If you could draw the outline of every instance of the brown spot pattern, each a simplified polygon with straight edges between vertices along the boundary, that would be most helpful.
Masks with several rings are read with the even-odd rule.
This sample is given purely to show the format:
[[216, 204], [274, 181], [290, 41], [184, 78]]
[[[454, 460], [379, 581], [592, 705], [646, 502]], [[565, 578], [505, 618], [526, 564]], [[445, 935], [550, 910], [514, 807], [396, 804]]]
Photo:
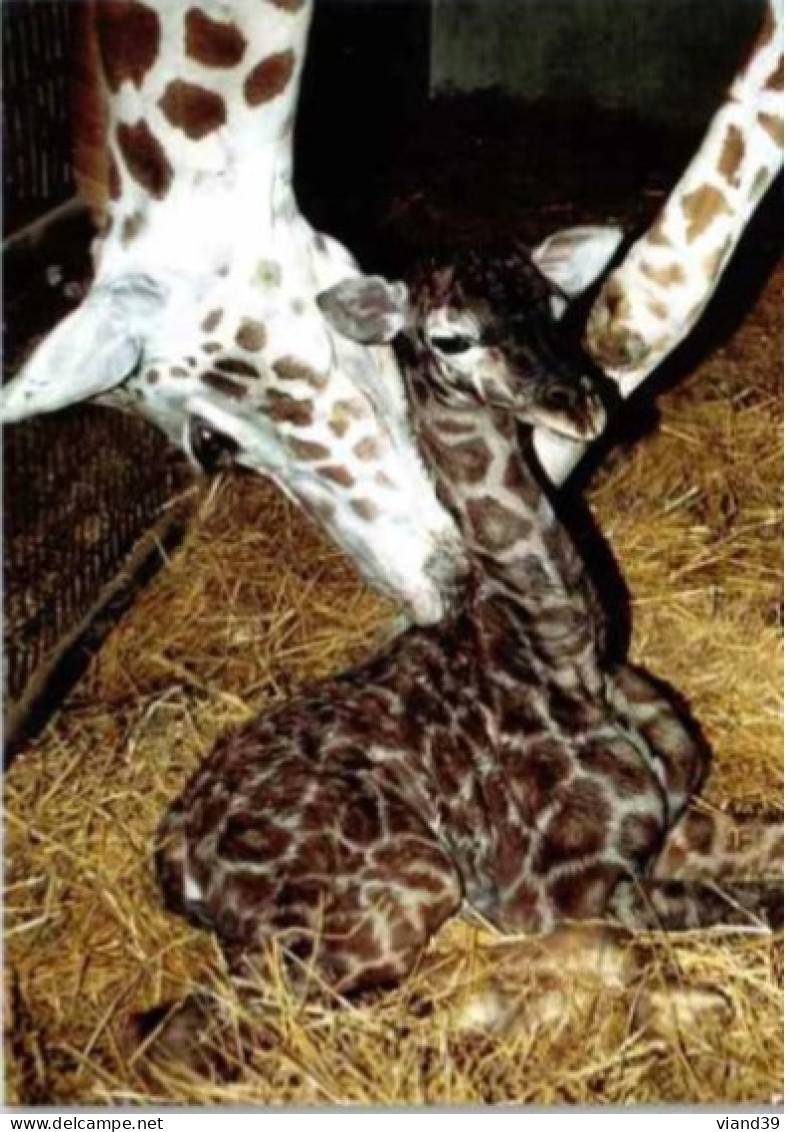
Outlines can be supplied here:
[[491, 466], [492, 454], [488, 446], [482, 440], [470, 440], [470, 441], [444, 448], [442, 464], [449, 467], [452, 477], [456, 477], [463, 482], [474, 483], [485, 479]]
[[269, 0], [276, 7], [289, 12], [296, 12], [304, 6], [305, 0]]
[[775, 144], [780, 148], [783, 144], [783, 119], [777, 115], [761, 112], [757, 116], [760, 125], [771, 138]]
[[246, 394], [245, 388], [235, 381], [221, 373], [214, 370], [210, 370], [201, 374], [201, 380], [206, 384], [220, 392], [224, 395], [236, 400], [240, 400], [244, 398]]
[[121, 232], [121, 240], [124, 245], [127, 245], [137, 237], [145, 224], [145, 218], [143, 214], [139, 212], [135, 212], [128, 216], [123, 222]]
[[190, 140], [200, 140], [226, 123], [227, 113], [224, 100], [220, 95], [201, 86], [177, 78], [169, 83], [158, 104], [164, 115], [173, 127], [182, 130]]
[[331, 457], [331, 452], [325, 445], [292, 437], [286, 439], [286, 443], [291, 452], [299, 459], [310, 461], [315, 461], [327, 459]]
[[742, 131], [730, 123], [727, 130], [720, 154], [717, 168], [722, 177], [729, 183], [735, 185], [739, 182], [745, 147]]
[[188, 57], [208, 67], [221, 68], [232, 68], [240, 62], [246, 49], [247, 41], [237, 26], [233, 23], [213, 20], [198, 8], [191, 8], [185, 15], [185, 50]]
[[365, 437], [353, 446], [353, 453], [362, 461], [373, 461], [379, 458], [382, 453], [379, 441], [374, 437]]
[[784, 60], [782, 56], [779, 60], [776, 67], [767, 80], [765, 85], [767, 90], [772, 90], [780, 92], [784, 90], [784, 83], [783, 68]]
[[653, 855], [659, 846], [662, 833], [661, 827], [656, 819], [649, 815], [630, 814], [624, 819], [620, 832], [619, 845], [620, 851], [626, 858], [641, 860]]
[[662, 321], [666, 320], [669, 316], [669, 308], [665, 303], [657, 299], [649, 299], [646, 305], [651, 314], [659, 320]]
[[313, 421], [313, 406], [311, 401], [297, 399], [274, 389], [269, 389], [266, 394], [266, 412], [273, 421], [286, 422], [296, 426], [309, 426]]
[[117, 128], [117, 141], [122, 156], [130, 175], [148, 192], [156, 199], [162, 199], [167, 195], [173, 179], [173, 170], [162, 146], [145, 121], [141, 119], [134, 126], [121, 122]]
[[161, 29], [158, 14], [146, 5], [135, 0], [112, 0], [114, 2], [95, 4], [95, 15], [97, 38], [104, 71], [108, 85], [113, 92], [117, 92], [124, 81], [129, 80], [139, 89], [146, 75], [158, 57], [160, 46]]
[[206, 314], [201, 324], [201, 330], [207, 333], [213, 332], [219, 325], [223, 316], [223, 312], [221, 308], [216, 308]]
[[283, 92], [291, 77], [295, 66], [294, 51], [290, 50], [269, 56], [256, 65], [249, 73], [244, 84], [244, 97], [249, 106], [255, 107], [273, 99]]
[[264, 324], [256, 320], [245, 318], [241, 322], [235, 336], [236, 345], [250, 352], [260, 351], [266, 344], [266, 329]]
[[108, 149], [108, 193], [111, 200], [116, 200], [120, 198], [121, 194], [121, 179], [119, 167], [114, 154], [111, 149]]
[[493, 498], [487, 497], [481, 500], [474, 500], [469, 503], [467, 509], [477, 540], [482, 548], [490, 548], [495, 551], [501, 551], [510, 546], [522, 536], [524, 528], [520, 515], [510, 511]]
[[349, 470], [341, 465], [330, 465], [318, 469], [319, 474], [323, 477], [343, 487], [352, 487], [355, 481]]
[[342, 438], [351, 426], [353, 421], [363, 419], [366, 415], [364, 406], [360, 403], [344, 400], [339, 400], [333, 404], [330, 414], [329, 421], [330, 430], [337, 436]]
[[352, 510], [363, 519], [370, 521], [376, 518], [380, 511], [374, 502], [364, 499], [353, 499], [350, 505]]
[[762, 166], [756, 174], [751, 188], [749, 194], [751, 200], [759, 199], [773, 179], [773, 171], [766, 166]]
[[713, 186], [705, 184], [686, 194], [681, 201], [681, 208], [686, 220], [686, 235], [691, 242], [704, 232], [719, 215], [732, 211], [721, 191]]
[[259, 371], [251, 364], [239, 359], [231, 358], [224, 358], [214, 362], [215, 369], [228, 374], [237, 375], [242, 377], [258, 379], [259, 375]]
[[328, 377], [297, 359], [291, 356], [286, 356], [275, 361], [272, 366], [274, 373], [283, 380], [295, 380], [303, 382], [318, 390], [325, 388], [328, 383]]

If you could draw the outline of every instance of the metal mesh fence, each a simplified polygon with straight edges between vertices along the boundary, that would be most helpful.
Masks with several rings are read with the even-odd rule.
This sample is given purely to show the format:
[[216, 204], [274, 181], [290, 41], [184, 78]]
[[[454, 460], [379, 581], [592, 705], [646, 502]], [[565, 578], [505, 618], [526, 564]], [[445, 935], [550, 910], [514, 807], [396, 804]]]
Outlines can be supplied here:
[[[3, 434], [3, 559], [5, 730], [7, 746], [67, 649], [124, 580], [165, 525], [163, 518], [176, 515], [167, 505], [190, 478], [185, 463], [149, 423], [112, 410], [84, 407], [8, 427]], [[74, 0], [7, 0], [2, 4], [4, 60], [4, 201], [6, 218], [15, 228], [39, 217], [72, 196], [69, 68]], [[5, 379], [12, 375], [35, 344], [74, 305], [90, 280], [90, 229], [84, 218], [39, 222], [34, 235], [14, 240], [4, 248], [3, 366]]]
[[75, 6], [74, 0], [4, 0], [1, 6], [3, 61], [3, 152], [4, 230], [9, 233], [72, 195], [70, 108], [70, 60], [72, 29]]

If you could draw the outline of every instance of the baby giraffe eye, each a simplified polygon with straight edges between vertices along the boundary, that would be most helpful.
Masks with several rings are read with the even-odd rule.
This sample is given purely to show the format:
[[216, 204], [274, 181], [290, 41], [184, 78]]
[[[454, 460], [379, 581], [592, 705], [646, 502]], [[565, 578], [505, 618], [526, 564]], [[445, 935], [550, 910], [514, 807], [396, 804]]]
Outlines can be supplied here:
[[433, 346], [443, 353], [449, 355], [458, 355], [465, 352], [470, 349], [476, 344], [473, 339], [465, 335], [457, 334], [451, 335], [442, 335], [432, 336], [430, 340], [432, 346]]

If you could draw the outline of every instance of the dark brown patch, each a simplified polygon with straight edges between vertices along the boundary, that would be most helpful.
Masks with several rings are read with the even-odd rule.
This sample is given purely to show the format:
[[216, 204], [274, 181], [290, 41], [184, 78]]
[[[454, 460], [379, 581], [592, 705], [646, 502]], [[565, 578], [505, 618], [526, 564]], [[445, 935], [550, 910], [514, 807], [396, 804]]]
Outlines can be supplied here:
[[602, 915], [606, 908], [611, 890], [617, 878], [616, 870], [611, 866], [600, 865], [561, 875], [550, 884], [550, 894], [559, 915], [574, 918], [596, 917]]
[[146, 122], [142, 119], [132, 126], [121, 122], [117, 128], [117, 141], [122, 156], [130, 175], [156, 199], [163, 199], [169, 190], [173, 177], [173, 171], [163, 147], [153, 134]]
[[524, 533], [525, 527], [521, 516], [504, 507], [495, 499], [488, 497], [481, 500], [473, 500], [468, 503], [467, 510], [477, 540], [481, 547], [495, 552], [510, 548]]
[[210, 355], [218, 352], [224, 349], [223, 344], [217, 341], [210, 341], [202, 346], [203, 352]]
[[227, 396], [235, 400], [242, 400], [246, 395], [246, 391], [244, 387], [223, 374], [213, 370], [204, 372], [200, 375], [200, 379], [208, 385]]
[[476, 483], [486, 478], [491, 465], [492, 455], [486, 444], [480, 440], [471, 440], [467, 442], [444, 447], [440, 455], [441, 465], [453, 479], [468, 483]]
[[653, 856], [658, 849], [662, 831], [657, 819], [649, 815], [631, 814], [623, 821], [620, 831], [619, 846], [621, 854], [627, 859], [634, 860], [641, 862]]
[[713, 847], [716, 828], [716, 822], [711, 814], [691, 809], [684, 817], [682, 827], [688, 849], [693, 852], [704, 854], [709, 854]]
[[767, 80], [764, 89], [778, 91], [784, 91], [783, 65], [784, 61], [782, 56], [778, 62], [776, 67]]
[[145, 380], [150, 384], [156, 384], [160, 378], [160, 374], [158, 370], [153, 368], [146, 371], [145, 376]]
[[381, 445], [377, 438], [373, 437], [366, 437], [354, 445], [352, 451], [361, 461], [373, 461], [379, 458], [382, 454]]
[[191, 376], [189, 370], [179, 366], [172, 366], [169, 371], [170, 375], [177, 378], [187, 378]]
[[288, 395], [273, 389], [267, 390], [265, 406], [268, 415], [273, 421], [285, 422], [298, 426], [307, 426], [313, 423], [313, 402], [293, 398]]
[[610, 814], [610, 807], [601, 788], [591, 781], [578, 781], [563, 788], [556, 799], [561, 807], [545, 830], [536, 867], [541, 872], [549, 871], [555, 864], [570, 861], [575, 858], [600, 852], [605, 845]]
[[296, 12], [304, 6], [306, 0], [270, 0], [270, 2], [280, 9], [291, 12]]
[[[525, 760], [521, 743], [517, 742], [510, 747], [505, 758], [505, 767], [511, 782], [511, 787], [516, 795], [527, 820], [532, 820], [546, 804], [548, 800], [567, 778], [571, 770], [571, 764], [567, 751], [559, 744], [544, 739]], [[516, 735], [523, 729], [523, 714], [514, 720]]]
[[437, 431], [448, 435], [468, 434], [475, 431], [475, 423], [471, 420], [461, 420], [450, 417], [448, 418], [438, 417], [434, 423]]
[[705, 184], [686, 194], [681, 200], [681, 208], [686, 220], [686, 235], [691, 242], [704, 232], [717, 217], [723, 213], [731, 213], [731, 209], [721, 191], [713, 186]]
[[283, 380], [295, 380], [302, 381], [318, 390], [324, 389], [328, 383], [328, 377], [293, 357], [287, 356], [275, 361], [272, 366], [274, 373]]
[[350, 505], [353, 511], [362, 518], [369, 521], [375, 519], [379, 514], [379, 509], [377, 505], [371, 501], [363, 499], [353, 499]]
[[251, 364], [239, 359], [231, 358], [224, 358], [214, 362], [215, 369], [225, 373], [255, 379], [259, 378], [259, 371]]
[[126, 217], [122, 225], [121, 232], [121, 240], [122, 244], [127, 245], [134, 240], [143, 228], [145, 224], [145, 217], [141, 212], [136, 212]]
[[112, 150], [108, 148], [107, 152], [108, 156], [108, 193], [111, 200], [116, 200], [120, 198], [122, 189], [120, 171], [114, 154]]
[[168, 84], [158, 104], [164, 115], [173, 127], [180, 129], [192, 140], [199, 140], [216, 130], [226, 122], [227, 113], [224, 99], [218, 94], [198, 85], [177, 78]]
[[110, 3], [95, 4], [95, 17], [98, 45], [107, 82], [112, 92], [117, 92], [125, 80], [131, 80], [139, 90], [146, 75], [158, 57], [160, 46], [160, 25], [157, 13], [137, 0], [114, 0]]
[[759, 124], [770, 137], [777, 146], [781, 147], [783, 143], [783, 119], [778, 115], [760, 112], [757, 117]]
[[250, 352], [259, 352], [266, 344], [266, 329], [264, 324], [253, 319], [245, 318], [241, 322], [235, 336], [236, 345]]
[[644, 793], [648, 774], [639, 761], [623, 758], [602, 742], [592, 742], [579, 754], [579, 760], [585, 768], [601, 776], [620, 798], [632, 798]]
[[209, 67], [222, 68], [234, 67], [242, 60], [248, 42], [234, 23], [211, 20], [201, 9], [191, 8], [185, 15], [185, 50], [187, 56]]
[[727, 130], [718, 161], [718, 170], [722, 177], [731, 184], [737, 185], [740, 180], [740, 171], [742, 166], [745, 150], [745, 145], [742, 131], [730, 123]]
[[355, 481], [348, 469], [339, 465], [331, 465], [318, 469], [319, 474], [323, 477], [343, 487], [352, 487]]
[[295, 58], [293, 50], [289, 50], [269, 56], [256, 65], [249, 73], [244, 84], [244, 96], [247, 103], [253, 108], [277, 97], [286, 87], [294, 70]]
[[201, 323], [201, 330], [207, 333], [213, 332], [219, 325], [223, 316], [223, 312], [220, 307], [208, 312]]
[[324, 460], [331, 457], [331, 452], [325, 445], [293, 437], [289, 437], [286, 441], [287, 446], [297, 458], [309, 461], [313, 461]]

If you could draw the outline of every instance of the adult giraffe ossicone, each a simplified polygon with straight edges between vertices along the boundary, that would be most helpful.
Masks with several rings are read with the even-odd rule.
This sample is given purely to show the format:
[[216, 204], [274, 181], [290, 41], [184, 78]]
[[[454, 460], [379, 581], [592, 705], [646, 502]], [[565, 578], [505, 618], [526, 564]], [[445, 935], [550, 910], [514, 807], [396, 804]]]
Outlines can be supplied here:
[[292, 146], [296, 106], [313, 0], [97, 0], [89, 9], [105, 97], [103, 137], [108, 148], [106, 226], [95, 247], [95, 280], [83, 304], [57, 326], [0, 394], [0, 421], [7, 423], [90, 399], [145, 415], [200, 464], [223, 456], [272, 478], [323, 526], [371, 582], [400, 600], [419, 624], [437, 621], [451, 602], [466, 565], [458, 533], [436, 496], [413, 439], [401, 377], [389, 347], [359, 345], [333, 332], [315, 302], [315, 296], [357, 270], [348, 252], [335, 241], [315, 232], [298, 209], [292, 185]]

